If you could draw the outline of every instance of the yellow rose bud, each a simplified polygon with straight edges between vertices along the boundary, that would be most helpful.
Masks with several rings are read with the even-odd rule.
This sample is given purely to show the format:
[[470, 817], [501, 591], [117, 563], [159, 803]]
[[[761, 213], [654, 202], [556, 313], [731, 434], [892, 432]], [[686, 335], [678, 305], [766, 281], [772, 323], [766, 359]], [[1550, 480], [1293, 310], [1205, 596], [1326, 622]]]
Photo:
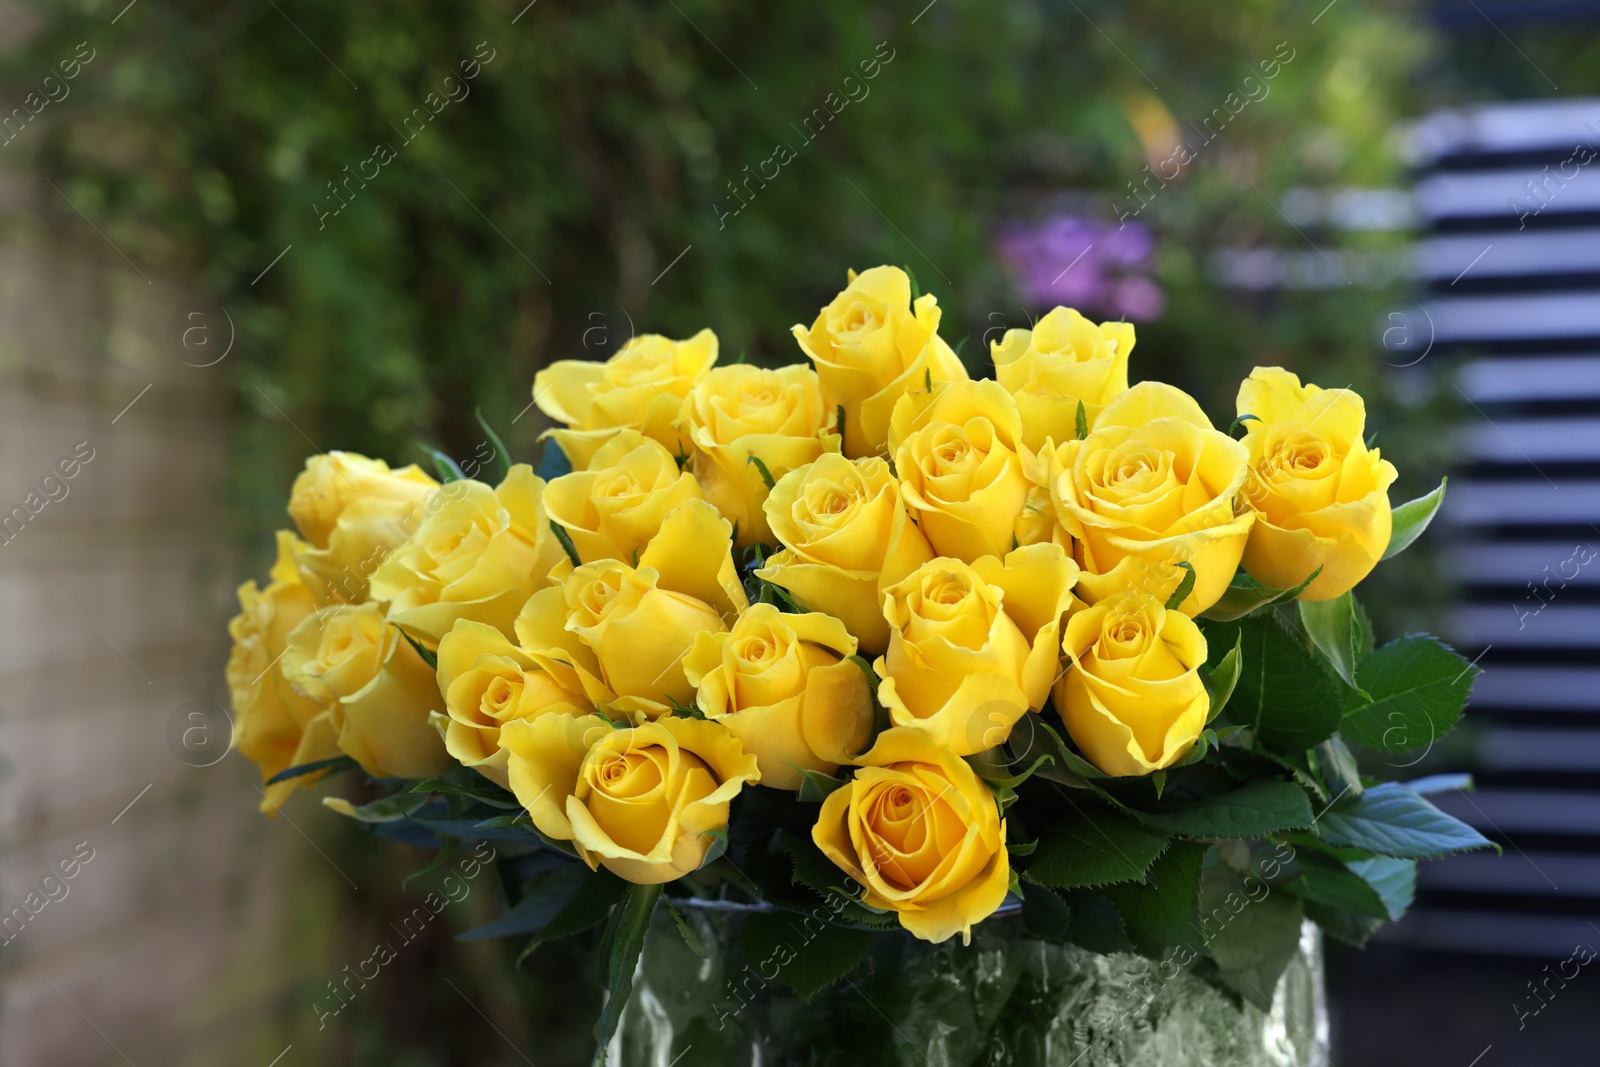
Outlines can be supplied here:
[[[233, 746], [258, 765], [263, 781], [288, 768], [341, 755], [336, 742], [339, 728], [333, 709], [296, 693], [281, 672], [282, 658], [290, 634], [301, 621], [317, 612], [318, 604], [301, 579], [293, 558], [308, 546], [288, 531], [277, 532], [278, 556], [265, 590], [250, 580], [237, 589], [241, 611], [227, 625], [233, 645], [225, 671], [234, 713]], [[265, 787], [261, 811], [273, 815], [297, 786], [313, 784], [320, 775], [307, 775]]]
[[457, 480], [439, 490], [417, 532], [382, 565], [372, 579], [372, 597], [389, 602], [389, 619], [427, 647], [434, 649], [458, 619], [466, 618], [492, 625], [508, 636], [518, 612], [535, 589], [543, 587], [552, 565], [565, 555], [549, 527], [542, 501], [544, 484], [526, 464], [513, 465], [498, 488], [469, 480]]
[[1253, 415], [1243, 442], [1248, 451], [1250, 472], [1245, 494], [1257, 517], [1242, 559], [1246, 570], [1258, 581], [1275, 588], [1295, 588], [1320, 566], [1323, 570], [1299, 597], [1313, 601], [1337, 598], [1367, 576], [1389, 546], [1392, 519], [1387, 490], [1397, 476], [1394, 466], [1364, 444], [1365, 409], [1361, 397], [1347, 389], [1324, 391], [1279, 368], [1257, 368], [1241, 386], [1237, 400], [1239, 415]]
[[541, 832], [555, 839], [572, 841], [582, 859], [592, 868], [603, 866], [636, 885], [673, 881], [701, 867], [719, 831], [726, 831], [730, 803], [745, 785], [760, 781], [755, 758], [745, 753], [738, 740], [720, 723], [671, 716], [630, 729], [609, 730], [599, 717], [544, 716], [505, 724], [501, 740], [510, 753], [508, 766], [511, 788]]
[[836, 409], [824, 404], [815, 371], [801, 364], [766, 370], [743, 363], [712, 369], [691, 391], [682, 420], [693, 444], [691, 467], [707, 497], [737, 528], [736, 546], [771, 542], [772, 535], [763, 509], [769, 490], [753, 459], [760, 461], [774, 480], [840, 447]]
[[437, 730], [428, 722], [428, 714], [441, 704], [433, 670], [396, 627], [387, 623], [378, 604], [325, 607], [299, 623], [289, 635], [282, 666], [285, 676], [299, 693], [320, 704], [337, 708], [341, 724], [337, 746], [373, 777], [421, 778], [446, 772], [452, 765]]
[[543, 503], [550, 518], [566, 530], [581, 560], [587, 562], [608, 558], [630, 561], [658, 531], [665, 516], [685, 500], [702, 497], [702, 491], [693, 474], [680, 471], [675, 457], [660, 443], [633, 430], [622, 430], [592, 455], [589, 468], [552, 479], [544, 490]]
[[863, 653], [878, 655], [888, 647], [889, 629], [882, 612], [882, 591], [934, 557], [925, 537], [908, 518], [896, 481], [884, 459], [870, 457], [852, 461], [836, 454], [825, 454], [813, 463], [779, 478], [763, 507], [769, 526], [784, 548], [770, 557], [756, 575], [787, 590], [805, 608], [838, 617], [857, 638]]
[[323, 604], [336, 602], [359, 603], [368, 598], [368, 581], [384, 560], [416, 530], [439, 483], [413, 465], [392, 471], [385, 462], [345, 451], [311, 456], [293, 484], [288, 511], [308, 545], [296, 557], [313, 592]]
[[1031, 486], [1024, 469], [1021, 420], [1014, 400], [998, 383], [991, 381], [964, 381], [904, 395], [895, 406], [889, 436], [903, 497], [912, 517], [936, 554], [973, 562], [981, 556], [1004, 556], [1018, 540], [1018, 527]]
[[971, 564], [948, 558], [934, 559], [886, 591], [885, 610], [892, 633], [887, 653], [875, 662], [881, 681], [878, 695], [895, 725], [923, 731], [958, 755], [972, 755], [1003, 743], [1025, 711], [1041, 709], [1059, 670], [1060, 619], [1070, 605], [1079, 569], [1059, 545], [1043, 544], [1015, 549], [1002, 560], [988, 555]]
[[864, 904], [896, 912], [901, 925], [918, 938], [938, 944], [959, 933], [969, 943], [972, 926], [991, 915], [1005, 899], [1011, 877], [1004, 824], [992, 793], [965, 761], [918, 730], [892, 729], [880, 734], [872, 750], [856, 761], [859, 767], [851, 781], [827, 796], [813, 830], [813, 841], [833, 863], [865, 887]]
[[831, 774], [866, 746], [871, 734], [873, 707], [866, 675], [858, 665], [843, 658], [854, 654], [858, 644], [839, 620], [828, 615], [783, 613], [770, 604], [755, 604], [742, 613], [729, 632], [700, 632], [683, 664], [688, 680], [698, 688], [697, 703], [708, 719], [722, 723], [756, 757], [763, 785], [794, 790], [802, 784], [801, 769]]
[[687, 454], [688, 442], [676, 427], [685, 398], [696, 382], [716, 363], [719, 342], [709, 328], [682, 342], [651, 334], [632, 337], [609, 361], [561, 360], [536, 373], [532, 396], [543, 413], [568, 427], [548, 431], [546, 436], [553, 436], [575, 469], [589, 468], [593, 453], [619, 429], [634, 429], [666, 446], [674, 455]]
[[1216, 430], [1193, 399], [1171, 385], [1143, 381], [1106, 405], [1088, 438], [1052, 445], [1040, 459], [1041, 474], [1061, 530], [1055, 541], [1071, 537], [1077, 560], [1085, 572], [1104, 575], [1131, 556], [1168, 569], [1185, 560], [1195, 569], [1196, 582], [1180, 609], [1195, 616], [1217, 602], [1235, 575], [1255, 516], [1242, 497], [1249, 455], [1244, 445]]
[[1128, 357], [1135, 343], [1135, 326], [1126, 322], [1094, 324], [1073, 309], [1057, 307], [1036, 322], [1031, 330], [1009, 329], [1001, 341], [990, 344], [998, 382], [1014, 396], [1023, 421], [1023, 443], [1034, 452], [1042, 449], [1047, 438], [1061, 443], [1077, 436], [1077, 406], [1082, 402], [1088, 427], [1093, 428], [1103, 407], [1128, 388]]
[[809, 330], [798, 324], [791, 329], [803, 352], [815, 365], [826, 405], [845, 408], [844, 454], [853, 458], [885, 453], [890, 415], [897, 400], [909, 389], [924, 387], [928, 381], [964, 381], [968, 376], [958, 357], [936, 333], [941, 313], [932, 294], [923, 295], [912, 304], [909, 278], [902, 269], [881, 265], [860, 274], [849, 271], [849, 284], [820, 313]]
[[[612, 696], [597, 677], [592, 654], [573, 634], [544, 625], [535, 645], [521, 648], [511, 643], [496, 628], [463, 619], [439, 643], [437, 681], [449, 719], [445, 734], [446, 751], [459, 762], [509, 789], [506, 767], [508, 753], [500, 745], [500, 731], [505, 722], [548, 714], [587, 716]], [[562, 589], [552, 587], [536, 593], [518, 620], [519, 640], [539, 623], [564, 617]]]
[[1128, 590], [1074, 613], [1068, 620], [1063, 645], [1070, 667], [1054, 687], [1055, 705], [1074, 742], [1097, 768], [1115, 777], [1140, 775], [1171, 766], [1187, 752], [1205, 726], [1211, 702], [1198, 671], [1208, 656], [1205, 638], [1191, 618], [1178, 611], [1166, 609], [1159, 597]]
[[655, 539], [642, 551], [637, 568], [618, 560], [602, 560], [576, 567], [565, 579], [562, 589], [567, 612], [566, 628], [579, 636], [596, 655], [601, 678], [616, 696], [610, 707], [629, 716], [653, 718], [694, 699], [695, 688], [685, 675], [683, 660], [700, 631], [721, 631], [748, 605], [731, 558], [731, 525], [703, 500], [690, 500], [668, 515]]

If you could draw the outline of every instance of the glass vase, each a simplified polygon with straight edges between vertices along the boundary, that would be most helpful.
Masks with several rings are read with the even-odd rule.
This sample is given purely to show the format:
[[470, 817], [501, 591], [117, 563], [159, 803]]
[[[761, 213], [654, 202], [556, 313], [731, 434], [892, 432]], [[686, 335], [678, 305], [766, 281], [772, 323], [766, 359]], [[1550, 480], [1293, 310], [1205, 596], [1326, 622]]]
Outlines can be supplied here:
[[[749, 961], [740, 944], [744, 925], [763, 906], [725, 902], [677, 901], [678, 913], [706, 947], [705, 959], [691, 948], [665, 907], [657, 908], [638, 966], [633, 990], [607, 1054], [609, 1067], [770, 1067], [774, 1065], [920, 1067], [1305, 1067], [1326, 1060], [1328, 1035], [1320, 931], [1308, 921], [1267, 1010], [1242, 1002], [1182, 968], [1130, 954], [1103, 955], [1030, 936], [1017, 913], [997, 914], [974, 929], [972, 942], [931, 945], [900, 932], [874, 933], [865, 959], [842, 980], [806, 1001], [769, 976], [775, 970], [767, 960]], [[797, 944], [806, 938], [804, 916], [792, 916]]]

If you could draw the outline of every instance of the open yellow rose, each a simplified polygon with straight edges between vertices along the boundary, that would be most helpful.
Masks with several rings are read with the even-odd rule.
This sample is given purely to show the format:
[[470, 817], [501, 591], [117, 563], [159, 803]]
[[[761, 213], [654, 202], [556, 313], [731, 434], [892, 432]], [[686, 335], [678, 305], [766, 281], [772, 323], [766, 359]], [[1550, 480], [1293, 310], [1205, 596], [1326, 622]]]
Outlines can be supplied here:
[[1087, 425], [1093, 428], [1103, 407], [1128, 388], [1128, 357], [1135, 343], [1135, 326], [1126, 322], [1094, 324], [1073, 309], [1058, 306], [1035, 323], [1031, 330], [1011, 329], [990, 346], [998, 383], [1014, 396], [1022, 418], [1024, 444], [1033, 451], [1042, 449], [1047, 438], [1060, 443], [1076, 437], [1078, 403], [1083, 403]]
[[463, 619], [439, 643], [437, 681], [449, 720], [445, 732], [445, 749], [459, 762], [509, 789], [506, 767], [508, 754], [500, 745], [500, 731], [506, 722], [549, 714], [579, 716], [591, 714], [612, 695], [599, 679], [592, 653], [572, 634], [550, 621], [559, 620], [562, 589], [553, 586], [536, 593], [517, 622], [520, 648], [493, 627]]
[[960, 381], [968, 377], [959, 357], [936, 335], [941, 313], [934, 295], [925, 294], [912, 303], [909, 276], [899, 268], [881, 265], [861, 273], [848, 272], [849, 285], [821, 310], [810, 329], [797, 324], [791, 329], [803, 352], [815, 365], [826, 405], [844, 408], [843, 453], [853, 458], [885, 453], [890, 416], [897, 400], [909, 389], [922, 387], [929, 381]]
[[[316, 600], [302, 581], [293, 557], [308, 547], [288, 530], [277, 532], [277, 557], [266, 589], [260, 589], [252, 579], [237, 588], [241, 611], [227, 625], [233, 645], [225, 671], [234, 713], [233, 745], [259, 766], [263, 782], [290, 767], [339, 756], [336, 738], [340, 728], [335, 709], [297, 693], [282, 674], [282, 657], [292, 630], [319, 609]], [[321, 775], [308, 775], [265, 786], [260, 810], [273, 815], [296, 787], [314, 783]]]
[[872, 731], [873, 706], [866, 674], [849, 659], [858, 646], [841, 621], [828, 615], [783, 613], [770, 604], [755, 604], [740, 614], [731, 631], [699, 633], [684, 663], [687, 679], [697, 687], [697, 705], [709, 719], [722, 723], [756, 757], [763, 785], [794, 790], [802, 783], [801, 769], [831, 773], [865, 747]]
[[839, 452], [841, 439], [836, 431], [837, 410], [824, 404], [815, 371], [801, 364], [766, 370], [742, 363], [713, 369], [692, 389], [684, 409], [683, 422], [692, 442], [691, 467], [707, 498], [736, 526], [736, 547], [772, 540], [763, 507], [770, 491], [752, 459], [759, 460], [774, 480], [828, 452]]
[[618, 560], [602, 560], [576, 567], [563, 581], [566, 627], [595, 652], [602, 680], [615, 695], [611, 708], [633, 717], [657, 718], [675, 705], [687, 705], [694, 700], [695, 688], [685, 675], [683, 660], [699, 632], [724, 630], [748, 604], [731, 558], [731, 525], [703, 500], [689, 500], [666, 517], [658, 534], [640, 554], [637, 568]]
[[675, 341], [656, 334], [634, 336], [607, 361], [561, 360], [536, 373], [532, 396], [544, 414], [567, 425], [547, 432], [563, 450], [575, 470], [589, 467], [594, 452], [619, 429], [632, 428], [666, 446], [675, 455], [688, 453], [688, 440], [675, 426], [690, 388], [716, 363], [718, 351], [717, 337], [709, 328], [684, 341]]
[[704, 495], [693, 474], [680, 470], [674, 456], [658, 442], [631, 429], [620, 431], [592, 455], [589, 468], [552, 479], [545, 488], [543, 503], [549, 517], [567, 531], [582, 562], [609, 558], [630, 561], [657, 532], [666, 515], [684, 501]]
[[1243, 499], [1248, 457], [1245, 446], [1215, 429], [1194, 400], [1176, 388], [1157, 382], [1142, 382], [1106, 405], [1088, 438], [1053, 445], [1040, 457], [1039, 478], [1049, 494], [1055, 520], [1052, 541], [1070, 545], [1084, 571], [1103, 575], [1131, 556], [1170, 568], [1183, 561], [1193, 567], [1197, 581], [1180, 608], [1192, 617], [1219, 600], [1236, 573], [1255, 516]]
[[525, 463], [512, 466], [498, 488], [465, 479], [443, 486], [418, 531], [379, 568], [372, 581], [373, 598], [389, 602], [389, 619], [428, 648], [435, 648], [458, 619], [466, 618], [492, 625], [508, 636], [518, 612], [534, 590], [544, 586], [552, 564], [566, 557], [550, 529], [542, 501], [544, 484]]
[[1363, 399], [1348, 389], [1326, 391], [1276, 367], [1255, 369], [1241, 386], [1237, 400], [1239, 415], [1252, 415], [1244, 441], [1251, 471], [1245, 494], [1257, 517], [1243, 556], [1244, 567], [1254, 579], [1274, 588], [1295, 588], [1319, 566], [1323, 570], [1299, 597], [1313, 601], [1337, 598], [1365, 578], [1387, 550], [1392, 530], [1391, 506], [1386, 492], [1397, 476], [1394, 466], [1364, 444], [1365, 414]]
[[318, 603], [360, 603], [368, 598], [368, 582], [384, 560], [413, 534], [427, 515], [431, 498], [440, 485], [414, 465], [392, 471], [386, 463], [353, 453], [339, 451], [311, 456], [293, 484], [288, 512], [308, 544], [296, 556]]
[[889, 629], [882, 612], [882, 592], [934, 556], [922, 532], [909, 519], [895, 478], [884, 460], [873, 456], [852, 461], [836, 454], [828, 454], [778, 479], [763, 508], [771, 529], [784, 548], [770, 557], [756, 575], [787, 590], [804, 607], [840, 618], [866, 654], [879, 654], [888, 647]]
[[1094, 765], [1114, 777], [1140, 775], [1171, 766], [1188, 751], [1206, 724], [1210, 700], [1198, 670], [1208, 657], [1206, 640], [1190, 616], [1164, 607], [1161, 597], [1131, 590], [1113, 595], [1070, 616], [1063, 645], [1070, 667], [1054, 686], [1055, 705], [1072, 739]]
[[323, 706], [337, 706], [339, 724], [338, 747], [373, 777], [421, 778], [443, 773], [453, 766], [437, 730], [429, 722], [429, 714], [441, 704], [433, 670], [396, 627], [386, 622], [380, 605], [369, 603], [361, 605], [336, 605], [322, 609], [300, 622], [289, 635], [282, 665], [285, 677], [298, 692]]
[[572, 841], [582, 859], [592, 868], [603, 866], [636, 885], [673, 881], [701, 867], [718, 833], [727, 827], [730, 801], [746, 786], [761, 780], [755, 758], [745, 753], [737, 738], [719, 723], [671, 716], [630, 729], [610, 729], [600, 717], [546, 716], [506, 723], [501, 740], [510, 753], [508, 772], [513, 791], [541, 832], [554, 839]]
[[1021, 417], [1011, 396], [996, 382], [984, 380], [942, 384], [903, 395], [894, 408], [889, 437], [903, 496], [911, 516], [935, 553], [972, 562], [982, 556], [1002, 556], [1017, 543], [1017, 528], [1031, 484], [1025, 472]]
[[938, 944], [959, 933], [969, 943], [972, 926], [991, 915], [1003, 902], [1009, 887], [1010, 869], [1004, 824], [993, 795], [964, 760], [919, 731], [894, 728], [881, 734], [871, 750], [855, 762], [859, 767], [851, 781], [827, 796], [813, 830], [813, 841], [831, 861], [865, 887], [864, 904], [896, 912], [900, 925], [917, 937]]
[[885, 612], [892, 632], [888, 651], [875, 662], [881, 681], [878, 695], [895, 725], [923, 731], [959, 755], [972, 755], [1003, 743], [1024, 712], [1042, 708], [1059, 669], [1060, 621], [1070, 604], [1079, 569], [1059, 545], [1043, 544], [1015, 549], [1002, 560], [988, 555], [971, 564], [945, 557], [932, 560], [886, 591]]

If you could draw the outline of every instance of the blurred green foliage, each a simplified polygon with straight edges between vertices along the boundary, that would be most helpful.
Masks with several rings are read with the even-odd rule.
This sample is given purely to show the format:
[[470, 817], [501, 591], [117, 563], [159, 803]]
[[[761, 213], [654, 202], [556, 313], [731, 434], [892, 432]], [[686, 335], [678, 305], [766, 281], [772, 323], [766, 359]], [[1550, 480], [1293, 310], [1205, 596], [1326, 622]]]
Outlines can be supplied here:
[[[1251, 293], [1216, 287], [1206, 265], [1218, 247], [1263, 247], [1336, 259], [1341, 248], [1389, 252], [1405, 235], [1291, 224], [1281, 208], [1289, 190], [1401, 184], [1390, 131], [1415, 103], [1408, 75], [1429, 53], [1411, 2], [1052, 0], [736, 5], [712, 1], [353, 0], [345, 4], [198, 0], [35, 0], [40, 22], [27, 47], [4, 57], [0, 79], [17, 100], [85, 39], [97, 52], [46, 125], [15, 142], [123, 252], [229, 309], [240, 338], [221, 371], [232, 375], [239, 533], [264, 553], [294, 472], [313, 446], [421, 462], [420, 440], [466, 456], [483, 437], [472, 416], [478, 406], [520, 459], [531, 458], [542, 420], [527, 408], [534, 370], [555, 358], [605, 357], [636, 331], [686, 336], [710, 324], [727, 354], [775, 364], [800, 358], [786, 327], [810, 320], [855, 266], [908, 264], [946, 310], [942, 333], [980, 370], [992, 328], [1026, 325], [1026, 314], [991, 243], [998, 224], [1063, 211], [1111, 223], [1153, 166], [1285, 48], [1294, 57], [1178, 177], [1152, 192], [1137, 220], [1155, 231], [1166, 315], [1142, 328], [1133, 374], [1184, 385], [1226, 426], [1237, 382], [1255, 363], [1283, 364], [1324, 385], [1363, 388], [1385, 447], [1405, 472], [1396, 500], [1431, 488], [1430, 425], [1394, 415], [1371, 326], [1398, 299], [1377, 282]], [[390, 1062], [377, 1024], [336, 1062]], [[51, 201], [61, 233], [88, 233], [67, 205]], [[441, 1037], [426, 1062], [467, 1062]], [[592, 990], [566, 1022], [582, 1032]], [[547, 1024], [564, 1013], [528, 994]], [[429, 1018], [469, 1017], [447, 1011], [448, 989]], [[780, 142], [794, 156], [768, 176]], [[448, 942], [429, 963], [448, 971]]]

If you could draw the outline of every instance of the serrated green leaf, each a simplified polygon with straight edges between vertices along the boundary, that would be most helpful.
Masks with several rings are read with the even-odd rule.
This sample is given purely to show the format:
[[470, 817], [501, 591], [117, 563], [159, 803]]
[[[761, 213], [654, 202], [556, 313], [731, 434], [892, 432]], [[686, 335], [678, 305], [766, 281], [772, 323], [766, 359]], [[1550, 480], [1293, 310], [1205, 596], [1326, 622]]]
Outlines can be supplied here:
[[1351, 861], [1346, 865], [1376, 891], [1391, 921], [1400, 921], [1415, 899], [1417, 872], [1416, 860], [1387, 857], [1374, 857], [1369, 859]]
[[1335, 857], [1315, 852], [1308, 848], [1300, 850], [1297, 858], [1302, 870], [1297, 877], [1276, 887], [1307, 901], [1359, 915], [1380, 919], [1390, 919], [1389, 911], [1377, 889]]
[[812, 916], [780, 911], [752, 913], [746, 917], [742, 941], [746, 962], [753, 972], [763, 975], [772, 974], [808, 1002], [819, 992], [844, 977], [864, 958], [873, 940], [869, 932], [828, 924]]
[[1234, 622], [1207, 624], [1206, 636], [1213, 649], [1240, 645], [1240, 676], [1228, 705], [1228, 721], [1250, 727], [1261, 744], [1287, 752], [1304, 752], [1332, 734], [1339, 724], [1344, 702], [1340, 687], [1319, 656], [1311, 652], [1281, 624], [1274, 612]]
[[1352, 595], [1347, 590], [1342, 596], [1320, 601], [1298, 601], [1301, 623], [1315, 648], [1323, 655], [1336, 674], [1350, 686], [1358, 688], [1356, 676], [1357, 667], [1360, 657], [1358, 652], [1359, 638]]
[[1444, 774], [1430, 775], [1403, 783], [1408, 788], [1420, 795], [1427, 795], [1455, 790], [1471, 791], [1476, 787], [1472, 775], [1464, 773], [1446, 773]]
[[1384, 751], [1397, 752], [1429, 746], [1453, 728], [1459, 720], [1480, 669], [1430, 635], [1413, 634], [1380, 647], [1362, 663], [1357, 676], [1370, 701], [1347, 709], [1340, 728], [1351, 741]]
[[605, 1067], [607, 1047], [630, 996], [636, 967], [655, 906], [662, 893], [662, 885], [629, 885], [611, 916], [600, 946], [601, 983], [607, 994], [593, 1030], [597, 1046], [594, 1067]]
[[1199, 800], [1190, 800], [1169, 810], [1155, 813], [1141, 813], [1137, 816], [1145, 825], [1167, 833], [1199, 838], [1230, 837], [1258, 837], [1279, 831], [1311, 827], [1314, 817], [1304, 789], [1290, 782], [1272, 781], [1255, 781], [1231, 792]]
[[528, 886], [521, 900], [513, 907], [494, 919], [456, 936], [458, 941], [487, 940], [540, 932], [565, 908], [588, 881], [591, 873], [582, 863], [572, 862], [550, 870]]
[[802, 783], [797, 792], [797, 799], [802, 802], [811, 803], [819, 803], [827, 798], [832, 792], [845, 784], [843, 780], [824, 774], [818, 771], [801, 768], [792, 763], [787, 764], [802, 776]]
[[397, 793], [358, 807], [340, 797], [322, 797], [322, 805], [338, 813], [364, 823], [378, 824], [401, 821], [429, 802], [429, 797], [405, 793]]
[[1207, 717], [1207, 723], [1214, 721], [1226, 707], [1236, 687], [1240, 674], [1242, 657], [1241, 653], [1242, 631], [1235, 636], [1235, 643], [1228, 653], [1218, 662], [1215, 668], [1205, 671], [1202, 676], [1210, 701]]
[[402, 880], [401, 889], [405, 888], [414, 880], [442, 867], [448, 860], [453, 853], [458, 843], [457, 839], [445, 837], [435, 859], [423, 867], [413, 872]]
[[542, 944], [588, 930], [604, 920], [615, 903], [620, 900], [630, 884], [603, 867], [592, 872], [563, 907], [530, 941], [516, 959], [518, 968]]
[[1336, 735], [1322, 742], [1310, 752], [1312, 769], [1323, 786], [1327, 798], [1341, 797], [1347, 793], [1358, 797], [1363, 789], [1356, 760], [1343, 740]]
[[685, 920], [682, 915], [673, 904], [670, 898], [663, 895], [662, 900], [666, 907], [670, 917], [681, 938], [694, 955], [703, 960], [709, 959], [709, 953], [703, 938]]
[[1165, 835], [1143, 828], [1130, 818], [1098, 809], [1061, 812], [1041, 838], [1024, 872], [1029, 880], [1059, 889], [1088, 888], [1141, 879], [1168, 846], [1169, 840]]
[[350, 757], [341, 755], [337, 757], [314, 761], [290, 767], [273, 775], [264, 784], [269, 785], [307, 775], [315, 774], [324, 775], [358, 767], [358, 763]]
[[1068, 940], [1072, 917], [1072, 909], [1055, 891], [1041, 885], [1035, 885], [1032, 891], [1022, 896], [1022, 917], [1024, 925], [1031, 934], [1043, 940], [1059, 944]]
[[488, 788], [476, 788], [463, 786], [438, 778], [428, 778], [413, 783], [407, 792], [415, 794], [419, 793], [462, 796], [493, 807], [510, 810], [519, 810], [521, 805], [512, 794], [502, 791], [492, 791]]
[[1390, 540], [1381, 558], [1385, 560], [1392, 558], [1414, 542], [1427, 528], [1443, 501], [1448, 479], [1444, 478], [1435, 490], [1426, 495], [1396, 507], [1392, 512], [1392, 528]]
[[[1257, 897], [1249, 884], [1224, 868], [1206, 871], [1201, 884], [1200, 921], [1207, 947], [1218, 968], [1218, 980], [1263, 1011], [1270, 1009], [1279, 978], [1297, 952], [1304, 906], [1293, 897], [1268, 891]], [[1266, 891], [1265, 883], [1256, 883], [1260, 890]]]
[[1373, 934], [1383, 925], [1384, 920], [1356, 914], [1308, 901], [1306, 905], [1306, 915], [1319, 925], [1324, 932], [1335, 939], [1358, 948], [1364, 947]]
[[1202, 618], [1218, 622], [1234, 621], [1272, 604], [1293, 600], [1322, 572], [1320, 565], [1301, 584], [1289, 589], [1277, 589], [1263, 585], [1242, 572], [1235, 577], [1221, 598], [1203, 613]]
[[1072, 912], [1068, 933], [1068, 941], [1097, 953], [1108, 954], [1131, 952], [1134, 948], [1126, 933], [1121, 914], [1106, 894], [1093, 890], [1074, 890], [1065, 895]]
[[1152, 865], [1145, 884], [1121, 883], [1108, 886], [1101, 890], [1116, 906], [1122, 917], [1128, 937], [1139, 951], [1148, 956], [1159, 957], [1174, 946], [1198, 950], [1202, 949], [1202, 935], [1198, 922], [1200, 877], [1207, 845], [1201, 843], [1174, 841], [1164, 854]]
[[1494, 845], [1471, 826], [1445, 813], [1405, 786], [1390, 782], [1371, 787], [1359, 798], [1337, 804], [1319, 817], [1318, 830], [1323, 841], [1336, 846], [1363, 849], [1380, 856], [1418, 859], [1431, 858]]

